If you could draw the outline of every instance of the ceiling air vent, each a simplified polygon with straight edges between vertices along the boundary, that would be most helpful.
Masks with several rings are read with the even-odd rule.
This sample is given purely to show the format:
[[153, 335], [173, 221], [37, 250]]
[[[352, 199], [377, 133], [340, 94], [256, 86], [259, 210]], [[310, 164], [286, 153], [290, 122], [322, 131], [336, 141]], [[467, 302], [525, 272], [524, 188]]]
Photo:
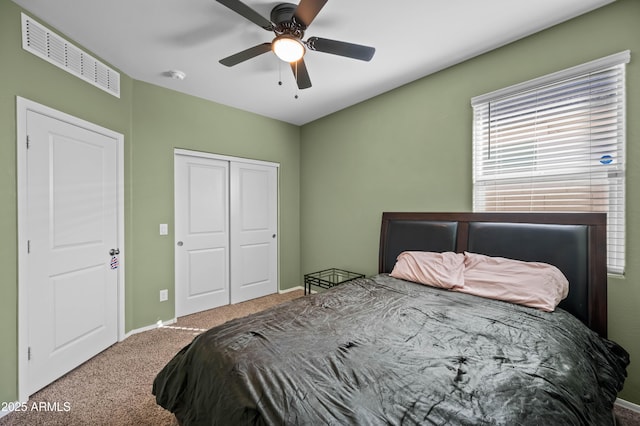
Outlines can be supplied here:
[[23, 13], [22, 18], [22, 40], [24, 49], [111, 94], [120, 98], [120, 74], [50, 30]]

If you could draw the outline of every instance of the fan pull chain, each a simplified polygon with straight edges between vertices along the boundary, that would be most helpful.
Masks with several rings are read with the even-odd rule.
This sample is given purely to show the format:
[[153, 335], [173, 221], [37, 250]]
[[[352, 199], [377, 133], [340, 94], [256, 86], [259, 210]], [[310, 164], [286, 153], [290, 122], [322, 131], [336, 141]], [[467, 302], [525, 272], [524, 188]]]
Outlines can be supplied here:
[[[299, 98], [298, 93], [298, 64], [296, 61], [294, 69], [294, 74], [296, 85], [296, 90], [294, 95], [294, 99], [298, 99]], [[282, 78], [282, 61], [278, 61], [278, 85], [281, 86], [283, 85]]]
[[296, 91], [294, 95], [294, 99], [298, 99], [298, 62], [296, 62], [295, 65], [295, 75], [296, 87]]

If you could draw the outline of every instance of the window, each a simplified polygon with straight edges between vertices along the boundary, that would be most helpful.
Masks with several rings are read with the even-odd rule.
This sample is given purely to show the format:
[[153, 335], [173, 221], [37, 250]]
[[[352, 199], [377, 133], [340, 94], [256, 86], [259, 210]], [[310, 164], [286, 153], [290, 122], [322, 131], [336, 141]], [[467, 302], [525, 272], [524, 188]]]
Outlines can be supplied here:
[[607, 213], [608, 267], [610, 273], [624, 274], [625, 214], [625, 65], [630, 59], [629, 50], [614, 55], [472, 99], [473, 117], [473, 211], [571, 211]]

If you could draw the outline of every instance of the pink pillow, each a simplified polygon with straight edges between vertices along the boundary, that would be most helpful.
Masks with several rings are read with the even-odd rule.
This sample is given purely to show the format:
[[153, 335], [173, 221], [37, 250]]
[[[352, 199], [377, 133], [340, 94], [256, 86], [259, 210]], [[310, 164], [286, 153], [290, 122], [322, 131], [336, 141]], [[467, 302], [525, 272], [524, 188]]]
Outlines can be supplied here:
[[568, 281], [559, 269], [549, 264], [538, 262], [527, 262], [498, 257], [491, 257], [479, 254], [465, 252], [464, 287], [455, 289], [458, 291], [483, 297], [506, 301], [531, 307], [550, 312], [568, 295]]
[[393, 277], [436, 287], [447, 288], [460, 287], [464, 286], [464, 255], [460, 253], [448, 252], [441, 253], [431, 252], [407, 251], [401, 253], [398, 257], [395, 265], [390, 275]]

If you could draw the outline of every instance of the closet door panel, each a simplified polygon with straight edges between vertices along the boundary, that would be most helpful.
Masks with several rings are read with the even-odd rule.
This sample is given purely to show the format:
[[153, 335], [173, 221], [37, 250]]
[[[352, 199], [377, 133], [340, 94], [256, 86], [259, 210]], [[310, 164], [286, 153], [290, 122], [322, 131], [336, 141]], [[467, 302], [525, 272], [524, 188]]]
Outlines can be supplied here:
[[277, 292], [277, 167], [232, 162], [230, 166], [230, 188], [231, 272], [231, 304], [263, 296]]
[[230, 299], [229, 284], [229, 228], [228, 224], [229, 196], [228, 162], [207, 158], [177, 155], [175, 161], [175, 270], [176, 316], [182, 316], [228, 304]]

